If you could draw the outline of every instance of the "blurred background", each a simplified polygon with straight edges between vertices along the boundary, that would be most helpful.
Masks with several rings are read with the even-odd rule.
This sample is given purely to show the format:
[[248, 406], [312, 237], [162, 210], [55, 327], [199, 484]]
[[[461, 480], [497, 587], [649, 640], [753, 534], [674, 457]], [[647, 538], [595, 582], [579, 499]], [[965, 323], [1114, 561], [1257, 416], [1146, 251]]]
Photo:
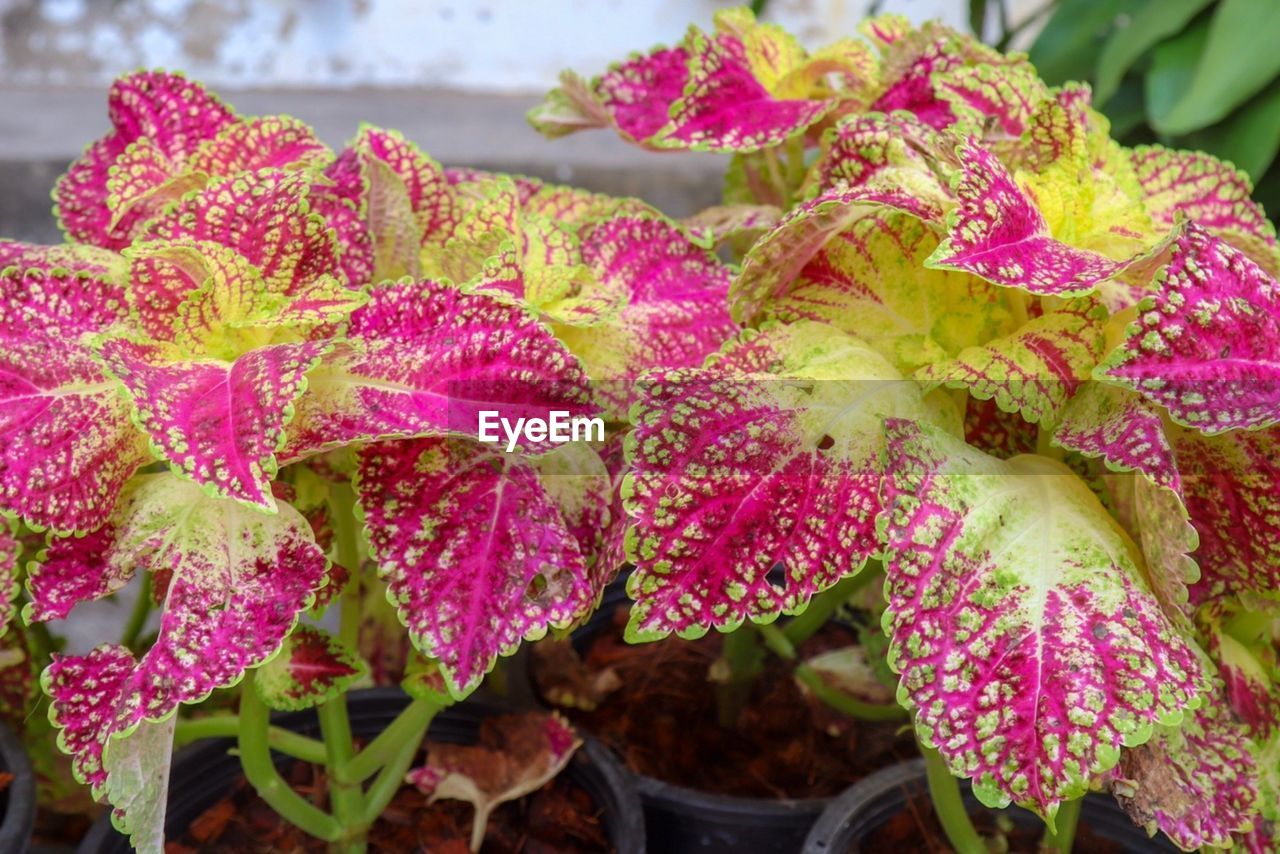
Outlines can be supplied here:
[[[629, 52], [679, 40], [689, 22], [709, 27], [713, 13], [733, 0], [187, 0], [0, 0], [0, 224], [0, 235], [46, 240], [56, 237], [46, 196], [54, 178], [88, 141], [105, 131], [105, 87], [118, 73], [143, 66], [180, 69], [216, 88], [243, 113], [288, 112], [312, 123], [329, 144], [342, 144], [363, 120], [399, 128], [442, 162], [522, 171], [615, 192], [638, 194], [680, 216], [716, 198], [721, 161], [711, 156], [650, 155], [630, 149], [607, 133], [591, 133], [547, 143], [525, 126], [523, 114], [567, 67], [592, 75]], [[853, 32], [861, 17], [879, 11], [901, 12], [917, 22], [932, 18], [979, 33], [991, 44], [1027, 50], [1049, 84], [1087, 80], [1122, 142], [1153, 141], [1205, 149], [1232, 161], [1256, 179], [1259, 197], [1273, 212], [1280, 209], [1280, 169], [1270, 168], [1280, 145], [1280, 0], [756, 0], [762, 17], [782, 23], [812, 47]]]

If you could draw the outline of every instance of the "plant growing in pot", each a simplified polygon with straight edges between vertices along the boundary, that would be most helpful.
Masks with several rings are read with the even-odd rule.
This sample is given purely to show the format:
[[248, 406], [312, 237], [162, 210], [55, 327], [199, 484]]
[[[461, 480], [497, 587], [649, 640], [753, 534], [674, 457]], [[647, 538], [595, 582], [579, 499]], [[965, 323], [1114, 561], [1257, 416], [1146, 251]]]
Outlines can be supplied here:
[[799, 613], [824, 590], [883, 566], [888, 664], [900, 675], [898, 699], [913, 715], [941, 825], [958, 851], [987, 850], [969, 820], [954, 777], [968, 778], [985, 806], [1023, 805], [1045, 818], [1047, 847], [1069, 849], [1083, 795], [1108, 789], [1147, 831], [1161, 830], [1178, 846], [1275, 846], [1277, 811], [1276, 530], [1280, 261], [1274, 232], [1239, 171], [1202, 153], [1117, 145], [1084, 86], [1046, 87], [1022, 54], [1001, 54], [940, 27], [878, 17], [863, 29], [871, 44], [845, 43], [807, 55], [781, 30], [734, 11], [717, 18], [718, 30], [629, 60], [589, 83], [571, 74], [530, 117], [548, 134], [605, 126], [648, 148], [733, 151], [725, 207], [707, 221], [760, 226], [761, 204], [786, 209], [746, 250], [729, 294], [733, 317], [747, 328], [698, 368], [653, 371], [642, 382], [627, 443], [626, 505], [633, 605], [626, 635], [634, 642], [755, 627], [769, 648], [789, 654], [779, 616]]
[[[620, 405], [589, 385], [582, 364], [622, 384], [634, 365], [689, 364], [720, 342], [728, 280], [666, 274], [673, 258], [710, 267], [720, 263], [680, 227], [646, 206], [527, 179], [442, 168], [395, 133], [365, 126], [347, 148], [334, 154], [299, 121], [281, 116], [246, 118], [181, 75], [141, 71], [117, 81], [108, 97], [113, 129], [73, 164], [54, 192], [67, 245], [0, 244], [0, 358], [5, 418], [0, 424], [0, 508], [42, 534], [43, 546], [26, 568], [25, 620], [32, 626], [69, 616], [78, 603], [113, 595], [141, 574], [138, 610], [120, 638], [82, 655], [56, 655], [42, 677], [52, 719], [79, 775], [141, 850], [162, 848], [172, 745], [200, 736], [235, 737], [245, 778], [279, 816], [338, 849], [361, 850], [377, 817], [400, 789], [435, 713], [473, 691], [502, 654], [589, 614], [607, 578], [610, 475], [590, 442], [560, 443], [560, 420], [592, 430], [598, 405]], [[363, 748], [353, 741], [346, 699], [364, 669], [354, 651], [364, 597], [386, 596], [420, 656], [404, 683], [413, 699]], [[321, 766], [328, 797], [305, 799], [282, 778], [271, 750]], [[268, 709], [316, 708], [320, 738], [272, 727]], [[182, 709], [207, 703], [236, 711], [189, 717]], [[682, 308], [692, 331], [661, 325]], [[149, 609], [158, 609], [158, 632], [143, 637]], [[626, 336], [645, 331], [643, 349]]]

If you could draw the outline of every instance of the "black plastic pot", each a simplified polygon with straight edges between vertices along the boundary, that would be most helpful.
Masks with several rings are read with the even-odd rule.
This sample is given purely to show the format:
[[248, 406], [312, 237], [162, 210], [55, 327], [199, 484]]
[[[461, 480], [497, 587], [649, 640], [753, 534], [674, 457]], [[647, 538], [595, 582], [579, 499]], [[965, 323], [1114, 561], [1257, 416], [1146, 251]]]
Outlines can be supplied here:
[[0, 770], [14, 776], [0, 798], [0, 852], [7, 854], [25, 854], [29, 849], [34, 826], [36, 807], [36, 782], [34, 772], [20, 740], [7, 726], [0, 724]]
[[[563, 773], [592, 796], [599, 808], [606, 833], [619, 854], [642, 854], [645, 850], [644, 822], [639, 799], [628, 775], [606, 748], [588, 738]], [[235, 743], [229, 739], [209, 739], [185, 747], [175, 758], [171, 776], [165, 835], [170, 838], [180, 836], [194, 819], [227, 794], [241, 774], [239, 760], [228, 752]], [[410, 700], [397, 688], [376, 688], [354, 692], [348, 696], [348, 711], [354, 736], [370, 738], [386, 727]], [[463, 743], [475, 740], [481, 720], [503, 710], [499, 707], [464, 702], [439, 713], [430, 726], [428, 738], [440, 741]], [[132, 850], [126, 838], [114, 830], [106, 813], [93, 826], [77, 850], [81, 854], [127, 854]], [[314, 710], [272, 716], [272, 723], [309, 736], [319, 736], [319, 726]], [[278, 764], [288, 762], [287, 758], [276, 754]]]
[[[866, 845], [872, 833], [907, 808], [908, 802], [915, 797], [927, 797], [927, 782], [924, 759], [916, 759], [886, 768], [865, 778], [834, 799], [814, 824], [804, 845], [803, 854], [845, 854], [871, 849]], [[1094, 835], [1113, 842], [1123, 851], [1144, 854], [1152, 852], [1178, 852], [1164, 837], [1151, 838], [1124, 813], [1111, 797], [1089, 795], [1082, 806], [1080, 824], [1088, 827]], [[1026, 827], [1042, 826], [1042, 821], [1030, 811], [1011, 806], [1005, 812], [1015, 824]], [[962, 791], [969, 810], [979, 810], [980, 804], [965, 784]]]
[[[708, 793], [667, 783], [629, 770], [643, 804], [647, 836], [652, 850], [670, 854], [716, 854], [720, 852], [751, 852], [755, 854], [793, 854], [800, 849], [810, 828], [832, 800], [827, 798], [784, 800], [740, 797]], [[600, 607], [571, 638], [580, 652], [584, 653], [592, 638], [612, 625], [615, 607], [631, 603], [625, 592], [626, 577], [624, 573], [605, 588]]]

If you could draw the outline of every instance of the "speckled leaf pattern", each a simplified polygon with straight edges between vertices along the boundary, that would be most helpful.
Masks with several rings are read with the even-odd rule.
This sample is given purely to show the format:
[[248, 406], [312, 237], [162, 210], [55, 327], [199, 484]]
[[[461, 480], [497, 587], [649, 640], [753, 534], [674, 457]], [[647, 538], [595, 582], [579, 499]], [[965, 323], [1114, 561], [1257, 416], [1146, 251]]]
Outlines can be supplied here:
[[467, 294], [445, 283], [404, 281], [375, 288], [368, 302], [351, 314], [347, 344], [338, 345], [308, 376], [309, 387], [297, 402], [297, 416], [289, 429], [289, 441], [280, 459], [292, 459], [354, 441], [450, 433], [477, 437], [480, 410], [495, 410], [507, 418], [530, 417], [546, 418], [551, 410], [564, 410], [573, 415], [587, 415], [589, 395], [585, 379], [575, 359], [544, 328], [517, 307], [481, 295]]
[[300, 623], [285, 640], [278, 653], [258, 670], [253, 684], [265, 704], [274, 710], [293, 711], [313, 707], [338, 695], [364, 674], [366, 668], [355, 652], [345, 647], [336, 639], [322, 629]]
[[991, 152], [968, 142], [959, 149], [963, 167], [953, 188], [959, 205], [948, 217], [948, 235], [928, 263], [933, 266], [973, 273], [999, 285], [1020, 288], [1038, 295], [1073, 295], [1094, 290], [1101, 281], [1117, 273], [1124, 265], [1090, 250], [1077, 248], [1054, 238], [1040, 210]]
[[769, 301], [783, 297], [800, 274], [828, 242], [863, 218], [888, 215], [891, 211], [898, 211], [925, 220], [941, 219], [942, 209], [934, 203], [897, 189], [858, 188], [850, 189], [839, 187], [820, 195], [789, 212], [774, 229], [758, 240], [746, 254], [740, 275], [734, 281], [730, 294], [730, 304], [734, 318], [743, 323], [758, 317], [761, 309]]
[[[123, 553], [116, 548], [118, 532], [114, 525], [104, 524], [96, 530], [84, 535], [51, 538], [46, 550], [31, 565], [26, 584], [30, 601], [24, 608], [24, 617], [29, 621], [64, 620], [78, 603], [101, 599], [121, 589], [133, 578], [137, 566], [129, 559], [111, 562], [107, 557]], [[126, 486], [120, 497], [120, 503], [132, 502], [132, 486]]]
[[927, 224], [898, 210], [884, 209], [868, 213], [830, 238], [798, 273], [796, 280], [778, 291], [762, 306], [760, 314], [785, 320], [808, 319], [826, 322], [869, 343], [901, 371], [910, 373], [921, 366], [955, 357], [968, 347], [978, 346], [1012, 330], [1012, 316], [999, 289], [972, 275], [925, 268], [922, 263], [937, 246], [937, 236]]
[[1214, 697], [1176, 729], [1161, 729], [1148, 743], [1125, 752], [1110, 784], [1117, 800], [1134, 821], [1152, 833], [1159, 829], [1185, 852], [1206, 847], [1231, 848], [1234, 834], [1250, 830], [1257, 811], [1256, 769], [1244, 727], [1232, 720], [1219, 695]]
[[1226, 239], [1244, 251], [1273, 275], [1280, 275], [1280, 256], [1277, 252], [1275, 229], [1258, 204], [1251, 199], [1252, 185], [1244, 173], [1206, 153], [1174, 150], [1158, 145], [1146, 145], [1133, 148], [1130, 157], [1144, 196], [1144, 203], [1155, 221], [1166, 227], [1173, 227], [1181, 216]]
[[[803, 322], [742, 335], [706, 368], [657, 371], [646, 376], [631, 415], [635, 428], [627, 439], [631, 470], [622, 495], [633, 522], [626, 549], [636, 568], [627, 585], [635, 602], [627, 632], [631, 640], [651, 640], [671, 633], [696, 637], [713, 627], [728, 630], [749, 619], [768, 623], [780, 613], [801, 610], [812, 595], [859, 569], [866, 557], [878, 550], [872, 530], [878, 503], [881, 421], [885, 416], [930, 417], [913, 384], [906, 382], [876, 351], [828, 326]], [[784, 567], [785, 582], [779, 587], [765, 577], [777, 563]]]
[[114, 81], [108, 97], [108, 111], [113, 129], [89, 146], [57, 184], [54, 194], [56, 216], [70, 239], [118, 250], [129, 244], [141, 220], [136, 212], [113, 223], [113, 215], [107, 204], [109, 170], [121, 154], [133, 143], [145, 137], [166, 159], [192, 151], [201, 141], [211, 139], [236, 120], [233, 111], [199, 85], [177, 74], [160, 71], [139, 71]]
[[1180, 493], [1168, 487], [1157, 484], [1145, 475], [1134, 473], [1104, 475], [1108, 507], [1142, 551], [1146, 583], [1170, 620], [1188, 635], [1192, 635], [1194, 610], [1190, 603], [1189, 588], [1200, 580], [1200, 569], [1193, 556], [1199, 545], [1199, 538]]
[[1166, 436], [1160, 411], [1131, 391], [1091, 380], [1085, 383], [1064, 409], [1053, 436], [1054, 444], [1089, 457], [1101, 458], [1111, 470], [1140, 472], [1155, 483], [1180, 493], [1181, 478], [1171, 446]]
[[616, 317], [587, 329], [557, 326], [557, 335], [580, 360], [593, 381], [593, 389], [612, 414], [623, 416], [635, 395], [635, 380], [648, 369], [698, 365], [736, 331], [724, 303], [731, 271], [710, 250], [669, 219], [621, 213], [583, 228], [581, 235], [583, 261], [607, 294], [621, 290], [628, 301]]
[[1277, 651], [1269, 638], [1256, 639], [1249, 643], [1243, 642], [1218, 625], [1211, 625], [1208, 632], [1208, 650], [1218, 666], [1226, 702], [1238, 720], [1246, 726], [1251, 736], [1265, 739], [1280, 728], [1280, 686], [1273, 681], [1272, 674], [1276, 668]]
[[965, 439], [973, 447], [995, 457], [1003, 459], [1023, 453], [1034, 453], [1037, 442], [1037, 426], [1029, 423], [1017, 412], [1007, 412], [1001, 409], [994, 399], [982, 400], [966, 394], [964, 418]]
[[523, 639], [537, 639], [551, 627], [565, 627], [588, 609], [596, 597], [588, 581], [584, 556], [558, 507], [526, 460], [467, 439], [426, 438], [373, 445], [362, 452], [358, 483], [372, 553], [393, 603], [417, 648], [438, 661], [455, 696], [461, 698], [475, 688], [499, 655], [510, 655]]
[[993, 125], [995, 132], [1016, 139], [1027, 129], [1036, 106], [1048, 96], [1048, 90], [1031, 65], [1024, 63], [1013, 65], [978, 64], [935, 75], [931, 82], [939, 99], [947, 103], [956, 119], [955, 131], [962, 134], [982, 134]]
[[1257, 428], [1280, 422], [1280, 285], [1239, 250], [1189, 221], [1173, 244], [1171, 259], [1158, 275], [1156, 295], [1140, 305], [1137, 324], [1099, 370], [1106, 378], [1122, 383], [1166, 408], [1176, 421], [1210, 435], [1237, 428]]
[[166, 210], [164, 214], [147, 223], [141, 237], [150, 240], [190, 240], [214, 243], [234, 250], [259, 269], [271, 292], [290, 295], [318, 276], [339, 270], [338, 249], [334, 235], [319, 214], [312, 213], [308, 198], [310, 177], [304, 172], [288, 172], [266, 169], [218, 181]]
[[124, 321], [128, 314], [122, 288], [99, 276], [33, 269], [23, 273], [13, 269], [0, 276], [0, 299], [6, 308], [0, 315], [0, 507], [33, 524], [62, 532], [93, 530], [103, 523], [122, 484], [149, 457], [143, 439], [130, 422], [128, 406], [115, 385], [102, 372], [82, 338]]
[[1066, 302], [1058, 309], [1033, 318], [1010, 334], [978, 346], [966, 347], [954, 359], [924, 366], [915, 373], [917, 378], [929, 383], [943, 383], [950, 387], [965, 388], [978, 399], [994, 399], [1002, 410], [1020, 412], [1024, 419], [1035, 424], [1055, 421], [1065, 403], [1089, 377], [1103, 350], [1103, 327], [1107, 312], [1095, 301], [1087, 297]]
[[885, 189], [896, 187], [908, 189], [913, 196], [932, 201], [941, 215], [942, 206], [951, 200], [950, 188], [940, 175], [940, 164], [952, 165], [954, 142], [908, 113], [873, 114], [846, 116], [824, 135], [822, 151], [812, 170], [812, 180], [822, 191], [873, 186]]
[[1280, 498], [1275, 485], [1280, 482], [1280, 430], [1276, 428], [1260, 431], [1234, 431], [1213, 438], [1182, 430], [1171, 437], [1183, 484], [1186, 506], [1201, 541], [1196, 556], [1202, 572], [1201, 581], [1193, 591], [1193, 599], [1198, 602], [1207, 596], [1246, 591], [1274, 599], [1280, 596]]
[[932, 428], [903, 421], [889, 423], [889, 463], [881, 522], [887, 571], [885, 629], [891, 640], [890, 663], [901, 676], [899, 697], [914, 710], [920, 734], [940, 751], [955, 775], [973, 779], [975, 794], [987, 805], [1000, 806], [1014, 801], [1052, 818], [1061, 802], [1084, 795], [1092, 778], [1116, 764], [1122, 746], [1143, 743], [1157, 724], [1176, 724], [1196, 703], [1205, 678], [1195, 652], [1168, 621], [1142, 580], [1140, 560], [1129, 541], [1086, 485], [1060, 463], [1036, 455], [997, 461]]
[[332, 158], [332, 153], [303, 121], [287, 116], [263, 116], [237, 122], [223, 129], [216, 138], [201, 143], [183, 163], [187, 170], [204, 173], [209, 176], [231, 176], [241, 172], [256, 172], [263, 169], [296, 169], [320, 167]]
[[139, 422], [155, 448], [176, 472], [217, 494], [269, 509], [275, 506], [269, 484], [277, 469], [275, 451], [283, 442], [284, 428], [292, 415], [294, 401], [304, 388], [304, 376], [328, 346], [319, 342], [268, 345], [248, 352], [230, 361], [181, 357], [168, 345], [116, 338], [102, 344], [101, 355], [112, 374], [125, 386], [131, 396]]
[[799, 99], [775, 99], [755, 77], [741, 55], [742, 49], [739, 43], [709, 37], [694, 30], [689, 41], [689, 79], [680, 98], [671, 106], [669, 124], [656, 139], [659, 145], [685, 147], [697, 150], [750, 152], [781, 144], [790, 137], [805, 130], [829, 112], [834, 102]]
[[[163, 786], [149, 798], [118, 789], [113, 777], [135, 761], [123, 745], [140, 724], [169, 720], [180, 704], [201, 701], [214, 689], [236, 683], [247, 668], [257, 666], [277, 650], [322, 582], [326, 561], [303, 517], [284, 503], [276, 514], [263, 514], [229, 501], [208, 498], [198, 487], [167, 474], [139, 477], [131, 494], [118, 504], [110, 524], [117, 530], [112, 546], [99, 559], [80, 570], [89, 575], [103, 565], [170, 574], [157, 641], [139, 660], [120, 646], [104, 645], [83, 656], [57, 655], [42, 679], [52, 702], [51, 718], [62, 731], [59, 744], [72, 756], [77, 778], [92, 785], [96, 796], [123, 797], [113, 805], [129, 808], [131, 814], [163, 813]], [[131, 823], [128, 816], [117, 816], [117, 822]]]

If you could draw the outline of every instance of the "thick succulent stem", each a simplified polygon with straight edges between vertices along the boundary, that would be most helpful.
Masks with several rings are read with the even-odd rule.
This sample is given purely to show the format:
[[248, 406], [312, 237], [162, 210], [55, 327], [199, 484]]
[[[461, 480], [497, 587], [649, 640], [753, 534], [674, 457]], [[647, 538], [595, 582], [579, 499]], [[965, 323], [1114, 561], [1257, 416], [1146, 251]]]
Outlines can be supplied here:
[[252, 684], [253, 675], [251, 670], [243, 683], [239, 721], [240, 725], [238, 743], [242, 769], [247, 779], [261, 798], [280, 816], [312, 836], [333, 843], [342, 836], [342, 828], [335, 819], [304, 799], [281, 778], [271, 758], [269, 742], [269, 710], [258, 696]]
[[926, 762], [928, 786], [933, 806], [949, 842], [958, 854], [988, 854], [988, 849], [973, 825], [963, 800], [958, 780], [950, 772], [940, 754], [936, 750], [920, 746]]

